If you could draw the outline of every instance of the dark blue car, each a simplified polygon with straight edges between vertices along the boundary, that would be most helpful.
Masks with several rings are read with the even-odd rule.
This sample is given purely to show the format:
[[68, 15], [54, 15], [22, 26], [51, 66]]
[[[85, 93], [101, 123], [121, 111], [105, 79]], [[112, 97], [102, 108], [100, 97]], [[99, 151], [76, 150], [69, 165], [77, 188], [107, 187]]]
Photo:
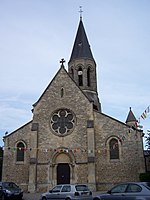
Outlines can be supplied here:
[[23, 190], [13, 182], [0, 182], [0, 199], [3, 200], [12, 199], [10, 200], [14, 199], [21, 200], [23, 196]]
[[0, 187], [0, 200], [4, 200], [4, 195], [3, 190], [1, 185]]

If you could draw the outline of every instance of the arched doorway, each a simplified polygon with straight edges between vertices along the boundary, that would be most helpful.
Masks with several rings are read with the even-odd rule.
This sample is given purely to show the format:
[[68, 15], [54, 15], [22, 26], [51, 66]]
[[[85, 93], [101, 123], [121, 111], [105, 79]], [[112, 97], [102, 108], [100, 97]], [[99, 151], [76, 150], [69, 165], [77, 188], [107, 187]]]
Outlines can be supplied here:
[[[68, 149], [62, 147], [60, 152], [59, 147], [57, 151], [55, 151], [53, 156], [52, 157], [52, 165], [50, 165], [50, 172], [49, 170], [50, 179], [48, 180], [52, 181], [53, 186], [54, 185], [59, 184], [66, 184], [73, 183], [75, 178], [75, 159], [73, 154], [72, 151], [67, 151]], [[65, 149], [66, 151], [63, 150]]]
[[69, 184], [70, 182], [70, 167], [68, 163], [59, 163], [57, 166], [57, 184]]

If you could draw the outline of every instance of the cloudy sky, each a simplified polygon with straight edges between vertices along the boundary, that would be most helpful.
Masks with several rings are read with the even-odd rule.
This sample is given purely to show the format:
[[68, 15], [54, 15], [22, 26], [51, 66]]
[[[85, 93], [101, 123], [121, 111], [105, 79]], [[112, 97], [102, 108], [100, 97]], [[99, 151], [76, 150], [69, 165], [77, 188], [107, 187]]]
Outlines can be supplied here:
[[60, 67], [59, 59], [64, 58], [66, 61], [66, 69], [70, 56], [79, 21], [79, 7], [82, 6], [83, 12], [83, 22], [95, 60], [97, 64], [98, 90], [103, 112], [125, 123], [129, 110], [130, 106], [137, 119], [140, 118], [145, 134], [150, 128], [150, 113], [147, 113], [147, 118], [143, 120], [140, 116], [150, 104], [150, 30], [150, 0], [0, 0], [0, 145], [4, 145], [2, 139], [6, 132], [10, 133], [26, 123], [32, 119], [32, 114], [31, 112], [32, 106], [39, 98]]

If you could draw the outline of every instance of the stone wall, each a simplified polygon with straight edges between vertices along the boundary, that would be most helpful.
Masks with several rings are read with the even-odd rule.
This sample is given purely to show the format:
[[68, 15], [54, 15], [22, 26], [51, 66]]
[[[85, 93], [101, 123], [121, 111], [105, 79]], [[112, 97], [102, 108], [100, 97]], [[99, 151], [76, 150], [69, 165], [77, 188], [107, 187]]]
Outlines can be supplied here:
[[[141, 132], [134, 130], [130, 128], [126, 125], [106, 115], [97, 113], [95, 111], [95, 141], [96, 143], [95, 148], [98, 150], [96, 154], [96, 181], [98, 190], [105, 190], [109, 188], [113, 184], [125, 181], [139, 181], [139, 174], [145, 171], [143, 153], [143, 145], [142, 141]], [[118, 139], [119, 151], [119, 159], [110, 159], [109, 141], [112, 137]]]
[[[12, 181], [18, 184], [23, 189], [27, 192], [27, 188], [29, 179], [29, 166], [30, 156], [30, 152], [29, 147], [30, 149], [30, 144], [31, 136], [30, 138], [31, 132], [31, 122], [29, 122], [29, 123], [20, 128], [8, 136], [5, 137], [5, 142], [3, 162], [2, 181]], [[25, 158], [24, 162], [16, 161], [16, 152], [17, 154], [16, 146], [18, 142], [21, 142], [19, 141], [24, 142], [25, 145], [27, 150], [25, 152]]]

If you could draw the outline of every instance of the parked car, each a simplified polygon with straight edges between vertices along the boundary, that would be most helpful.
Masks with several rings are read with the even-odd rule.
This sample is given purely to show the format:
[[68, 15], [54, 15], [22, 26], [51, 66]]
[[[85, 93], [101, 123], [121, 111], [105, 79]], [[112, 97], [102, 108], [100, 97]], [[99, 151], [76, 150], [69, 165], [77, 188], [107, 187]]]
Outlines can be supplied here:
[[0, 194], [2, 194], [1, 198], [2, 200], [5, 199], [5, 200], [8, 199], [14, 199], [21, 200], [23, 196], [23, 190], [17, 185], [13, 182], [0, 182], [0, 186], [1, 190], [0, 189]]
[[0, 200], [4, 200], [4, 195], [3, 190], [1, 185], [0, 187]]
[[58, 199], [65, 200], [92, 200], [92, 192], [88, 189], [87, 185], [83, 184], [66, 184], [62, 185], [58, 185], [53, 188], [53, 189], [48, 192], [42, 194], [40, 198], [40, 200], [53, 200], [55, 199], [60, 200]]
[[99, 194], [98, 195], [93, 197], [93, 200], [150, 200], [150, 183], [142, 182], [125, 182], [127, 183], [122, 183], [115, 186], [110, 190], [107, 193]]

